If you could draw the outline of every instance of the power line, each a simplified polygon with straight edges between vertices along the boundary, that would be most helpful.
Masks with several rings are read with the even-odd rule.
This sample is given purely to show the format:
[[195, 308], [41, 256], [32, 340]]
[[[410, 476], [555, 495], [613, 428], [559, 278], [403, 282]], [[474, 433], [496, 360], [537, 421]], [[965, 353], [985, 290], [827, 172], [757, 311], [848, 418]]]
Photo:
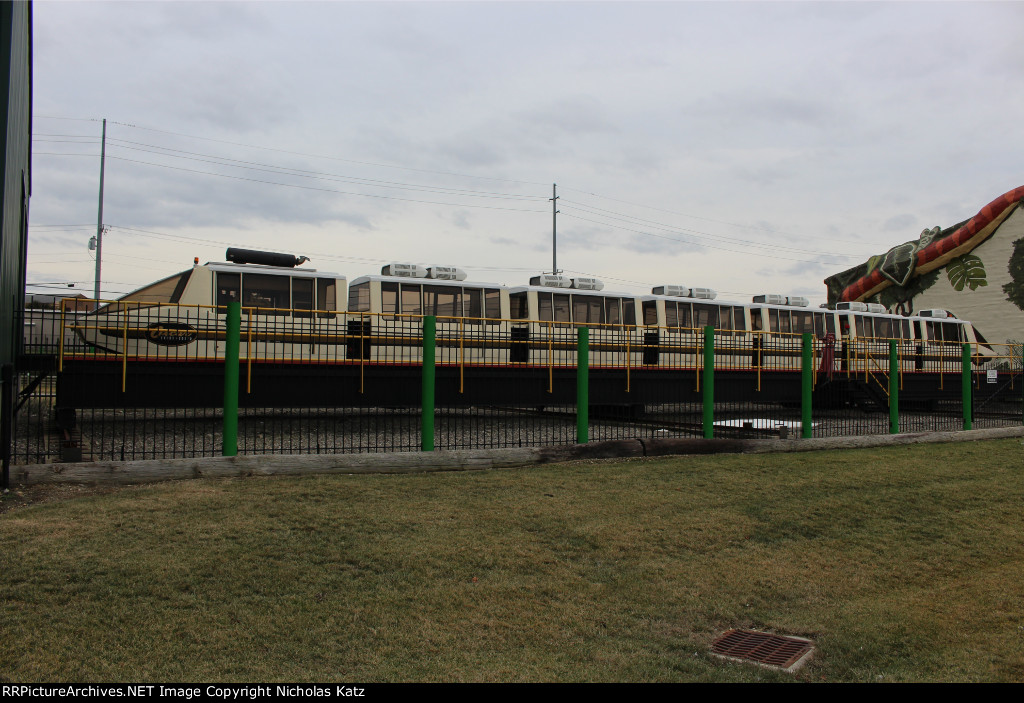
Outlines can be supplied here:
[[[249, 170], [330, 181], [335, 180], [379, 187], [440, 193], [448, 195], [464, 195], [470, 197], [485, 197], [518, 200], [545, 200], [540, 196], [489, 192], [455, 188], [437, 187], [420, 184], [412, 184], [325, 173], [307, 170], [228, 158], [212, 155], [166, 148], [160, 146], [110, 139], [115, 147], [164, 156]], [[162, 151], [139, 148], [146, 146]], [[126, 144], [137, 144], [140, 146], [126, 146]], [[177, 153], [164, 153], [169, 151]]]
[[452, 207], [472, 208], [532, 213], [545, 212], [539, 210], [470, 204], [466, 203], [453, 203], [423, 200], [373, 194], [362, 193], [276, 182], [200, 170], [136, 160], [118, 156], [109, 156], [109, 158], [127, 162], [193, 173], [249, 182], [280, 186], [290, 188], [362, 197], [409, 202], [423, 204], [440, 205]]
[[147, 127], [133, 124], [111, 121], [109, 123], [131, 128], [194, 139], [275, 152], [363, 165], [439, 175], [444, 175], [483, 180], [546, 186], [546, 183], [533, 182], [522, 180], [480, 176], [450, 172], [415, 168], [355, 160], [318, 154], [314, 154], [218, 139]]

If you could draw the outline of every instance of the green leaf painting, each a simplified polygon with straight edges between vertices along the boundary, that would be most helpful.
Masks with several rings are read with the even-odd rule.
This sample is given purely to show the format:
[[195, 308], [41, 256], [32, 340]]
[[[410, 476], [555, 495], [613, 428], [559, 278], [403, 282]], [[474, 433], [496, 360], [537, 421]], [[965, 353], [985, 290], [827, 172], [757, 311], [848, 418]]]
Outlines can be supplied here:
[[1012, 281], [1002, 286], [1002, 290], [1006, 295], [1006, 299], [1024, 311], [1024, 238], [1014, 241], [1014, 248], [1009, 261], [1008, 270]]
[[963, 291], [966, 286], [973, 292], [980, 287], [988, 285], [984, 265], [980, 258], [972, 254], [965, 254], [947, 263], [946, 272], [950, 283], [956, 291]]

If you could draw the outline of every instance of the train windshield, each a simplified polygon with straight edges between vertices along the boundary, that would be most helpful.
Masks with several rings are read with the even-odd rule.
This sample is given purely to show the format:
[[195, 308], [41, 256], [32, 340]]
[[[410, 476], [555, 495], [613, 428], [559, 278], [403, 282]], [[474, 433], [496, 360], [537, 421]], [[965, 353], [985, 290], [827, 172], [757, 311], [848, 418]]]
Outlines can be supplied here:
[[[134, 309], [148, 307], [158, 304], [178, 303], [192, 273], [192, 268], [146, 286], [123, 296], [117, 300], [141, 304], [129, 306]], [[123, 303], [119, 304], [111, 303], [98, 309], [97, 312], [110, 311], [112, 305], [118, 309], [126, 307]]]

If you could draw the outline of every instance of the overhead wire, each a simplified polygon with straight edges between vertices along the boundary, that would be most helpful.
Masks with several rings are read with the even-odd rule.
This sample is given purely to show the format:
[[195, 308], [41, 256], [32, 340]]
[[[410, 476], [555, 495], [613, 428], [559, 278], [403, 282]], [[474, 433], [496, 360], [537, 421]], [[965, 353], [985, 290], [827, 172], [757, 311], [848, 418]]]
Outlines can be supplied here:
[[236, 159], [197, 152], [192, 152], [126, 140], [108, 139], [108, 143], [117, 147], [172, 157], [222, 165], [238, 168], [329, 180], [338, 180], [380, 187], [384, 187], [480, 197], [492, 197], [523, 200], [546, 201], [548, 197], [539, 195], [500, 193], [459, 188], [442, 187], [365, 178], [321, 172]]
[[194, 139], [275, 152], [363, 165], [439, 175], [457, 176], [466, 178], [544, 186], [548, 184], [523, 180], [480, 176], [460, 173], [408, 167], [391, 164], [384, 164], [309, 153], [250, 144], [188, 134], [115, 121], [109, 121], [107, 123], [131, 128]]

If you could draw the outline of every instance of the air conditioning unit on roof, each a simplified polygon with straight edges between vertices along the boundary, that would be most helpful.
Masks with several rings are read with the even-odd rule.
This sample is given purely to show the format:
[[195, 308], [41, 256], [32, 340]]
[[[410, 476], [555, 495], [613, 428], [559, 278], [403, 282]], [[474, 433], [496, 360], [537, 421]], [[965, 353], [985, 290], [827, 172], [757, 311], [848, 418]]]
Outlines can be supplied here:
[[443, 280], [465, 281], [468, 275], [462, 270], [455, 267], [447, 266], [433, 266], [428, 268], [428, 277], [434, 279]]
[[604, 286], [603, 282], [596, 278], [588, 277], [578, 277], [572, 279], [572, 287], [579, 290], [589, 290], [598, 291], [603, 290]]
[[381, 275], [399, 277], [426, 278], [428, 273], [426, 268], [420, 265], [399, 263], [393, 263], [382, 267]]
[[866, 312], [867, 308], [866, 304], [862, 302], [837, 302], [835, 308], [836, 310], [847, 311]]
[[652, 287], [652, 294], [676, 297], [690, 297], [691, 293], [688, 287], [680, 285], [664, 285], [660, 286]]
[[544, 274], [530, 278], [530, 285], [535, 286], [540, 286], [562, 288], [571, 288], [572, 282], [569, 277], [561, 275]]

